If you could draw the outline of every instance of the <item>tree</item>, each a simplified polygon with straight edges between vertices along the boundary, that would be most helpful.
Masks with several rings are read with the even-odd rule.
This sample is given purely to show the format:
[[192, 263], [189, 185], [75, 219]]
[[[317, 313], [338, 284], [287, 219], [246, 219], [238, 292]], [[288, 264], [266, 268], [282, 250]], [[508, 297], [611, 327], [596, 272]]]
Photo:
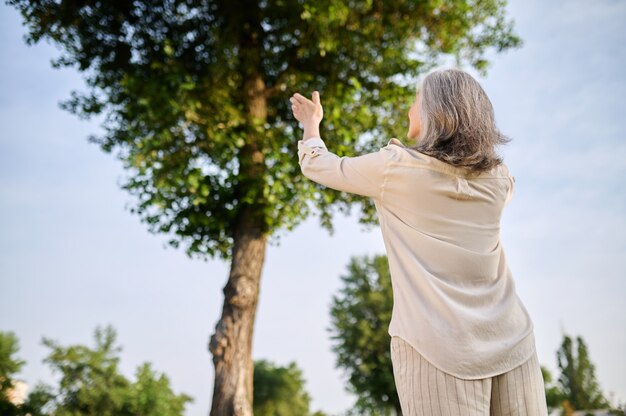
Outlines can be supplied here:
[[116, 334], [110, 325], [103, 330], [98, 327], [95, 332], [96, 346], [94, 350], [82, 345], [62, 347], [49, 338], [43, 337], [43, 344], [51, 348], [51, 352], [44, 361], [52, 366], [53, 371], [60, 374], [58, 388], [40, 382], [34, 388], [23, 405], [18, 407], [15, 413], [1, 413], [8, 414], [39, 416], [68, 416], [80, 414], [105, 416], [134, 415], [159, 416], [179, 416], [184, 414], [185, 403], [194, 400], [186, 394], [175, 395], [171, 390], [168, 377], [152, 370], [150, 363], [143, 363], [136, 371], [136, 382], [131, 382], [119, 373], [117, 368], [119, 360], [115, 353], [122, 349], [114, 346]]
[[595, 377], [595, 370], [594, 366], [591, 362], [586, 344], [580, 336], [576, 336], [577, 346], [577, 355], [574, 354], [572, 338], [566, 334], [560, 348], [557, 353], [558, 366], [561, 372], [561, 374], [558, 380], [561, 386], [566, 399], [571, 407], [576, 410], [609, 409], [610, 405], [604, 396], [599, 387]]
[[301, 371], [293, 361], [286, 367], [275, 366], [266, 360], [256, 360], [254, 374], [254, 387], [253, 412], [255, 416], [324, 416], [322, 412], [311, 413], [309, 409], [311, 397], [304, 389], [304, 381]]
[[26, 362], [16, 357], [15, 355], [19, 349], [19, 342], [16, 336], [13, 332], [0, 332], [0, 414], [6, 416], [17, 415], [19, 411], [18, 405], [9, 399], [16, 382], [14, 377], [20, 370]]
[[393, 409], [397, 415], [401, 415], [401, 408], [395, 385], [389, 348], [390, 340], [387, 330], [391, 317], [393, 302], [393, 295], [387, 257], [382, 254], [372, 257], [352, 258], [347, 268], [348, 274], [341, 277], [343, 285], [339, 295], [333, 296], [331, 307], [332, 325], [328, 330], [332, 332], [332, 339], [336, 341], [333, 350], [337, 355], [336, 365], [347, 372], [350, 391], [358, 396], [355, 408], [359, 413], [386, 415]]
[[[414, 94], [416, 77], [443, 55], [453, 55], [459, 64], [470, 64], [482, 72], [486, 71], [485, 49], [492, 47], [499, 51], [522, 45], [505, 16], [505, 0], [452, 0], [447, 2], [423, 0], [356, 1], [340, 0], [263, 1], [185, 0], [144, 1], [6, 0], [21, 12], [28, 30], [26, 40], [29, 45], [48, 38], [64, 52], [52, 65], [56, 68], [74, 66], [86, 76], [88, 92], [75, 92], [61, 107], [83, 118], [106, 113], [104, 136], [88, 138], [110, 154], [114, 149], [130, 175], [122, 187], [138, 198], [131, 212], [139, 214], [152, 233], [166, 233], [173, 248], [183, 245], [188, 256], [205, 259], [217, 257], [231, 262], [221, 317], [208, 344], [216, 368], [211, 415], [250, 415], [252, 410], [253, 362], [251, 352], [261, 273], [267, 244], [278, 242], [280, 229], [291, 230], [315, 210], [319, 212], [322, 226], [332, 233], [331, 207], [346, 212], [354, 202], [362, 203], [361, 223], [374, 224], [375, 206], [367, 199], [321, 187], [300, 175], [296, 154], [297, 124], [291, 115], [288, 97], [295, 91], [321, 90], [326, 113], [325, 128], [336, 154], [345, 156], [380, 148], [391, 136], [403, 134], [407, 127], [406, 112]], [[377, 139], [360, 145], [359, 137], [369, 133]]]
[[548, 369], [541, 365], [542, 376], [544, 381], [547, 406], [550, 413], [555, 409], [562, 407], [562, 403], [566, 400], [566, 396], [562, 389], [561, 389], [559, 385], [554, 385], [552, 375]]

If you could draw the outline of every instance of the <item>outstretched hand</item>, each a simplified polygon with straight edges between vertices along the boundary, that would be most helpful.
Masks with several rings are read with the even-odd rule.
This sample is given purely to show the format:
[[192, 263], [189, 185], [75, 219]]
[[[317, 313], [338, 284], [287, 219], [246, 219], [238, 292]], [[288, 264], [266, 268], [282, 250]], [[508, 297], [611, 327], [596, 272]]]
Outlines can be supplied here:
[[314, 91], [312, 95], [312, 101], [297, 92], [290, 99], [292, 106], [292, 110], [295, 118], [303, 124], [319, 124], [323, 117], [323, 108], [320, 101], [320, 96], [318, 91]]

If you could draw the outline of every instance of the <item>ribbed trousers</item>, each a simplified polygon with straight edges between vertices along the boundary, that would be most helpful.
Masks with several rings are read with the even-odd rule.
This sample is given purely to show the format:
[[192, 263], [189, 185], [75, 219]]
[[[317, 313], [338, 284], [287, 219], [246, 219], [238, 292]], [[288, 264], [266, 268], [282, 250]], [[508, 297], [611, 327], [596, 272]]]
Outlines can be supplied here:
[[533, 416], [548, 416], [544, 383], [536, 351], [528, 361], [508, 372], [492, 377], [473, 380], [461, 379], [439, 370], [422, 356], [409, 344], [399, 337], [392, 336], [390, 346], [394, 378], [403, 416], [435, 416], [439, 415], [480, 416], [508, 415]]

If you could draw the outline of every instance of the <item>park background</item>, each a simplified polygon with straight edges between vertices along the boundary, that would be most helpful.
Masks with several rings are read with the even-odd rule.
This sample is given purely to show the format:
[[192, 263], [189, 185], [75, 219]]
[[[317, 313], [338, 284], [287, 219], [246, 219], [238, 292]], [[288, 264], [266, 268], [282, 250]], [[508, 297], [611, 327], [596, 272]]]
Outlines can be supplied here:
[[[22, 19], [14, 8], [1, 4], [0, 19], [0, 205], [0, 331], [14, 330], [20, 341], [20, 356], [28, 361], [20, 375], [30, 386], [41, 380], [51, 383], [53, 375], [41, 361], [49, 351], [40, 343], [43, 335], [65, 344], [93, 344], [93, 328], [112, 323], [122, 347], [120, 368], [129, 378], [140, 363], [148, 361], [170, 377], [174, 390], [195, 397], [186, 410], [189, 415], [206, 415], [212, 391], [213, 369], [207, 343], [221, 312], [229, 263], [188, 259], [181, 249], [165, 248], [166, 236], [149, 234], [143, 224], [124, 207], [131, 199], [117, 184], [123, 173], [121, 163], [86, 141], [87, 135], [100, 133], [99, 120], [82, 121], [57, 106], [74, 89], [83, 90], [82, 76], [70, 69], [54, 70], [49, 63], [60, 52], [46, 43], [28, 47], [23, 40]], [[485, 78], [466, 68], [479, 79], [493, 103], [499, 128], [514, 140], [500, 150], [516, 179], [516, 192], [502, 218], [502, 239], [519, 295], [534, 319], [539, 361], [557, 375], [556, 354], [564, 333], [585, 338], [601, 389], [620, 401], [626, 400], [626, 275], [626, 124], [625, 120], [626, 2], [617, 0], [544, 2], [513, 0], [506, 7], [524, 46], [501, 54], [489, 53], [490, 66]], [[333, 237], [319, 227], [316, 216], [282, 238], [279, 246], [268, 246], [255, 328], [254, 355], [282, 365], [294, 360], [303, 371], [313, 408], [336, 413], [350, 407], [355, 398], [346, 392], [341, 370], [336, 369], [328, 333], [330, 301], [351, 256], [385, 254], [379, 229], [365, 230], [354, 217], [337, 214]], [[332, 151], [333, 138], [321, 133]], [[294, 137], [293, 150], [295, 156], [300, 132]]]

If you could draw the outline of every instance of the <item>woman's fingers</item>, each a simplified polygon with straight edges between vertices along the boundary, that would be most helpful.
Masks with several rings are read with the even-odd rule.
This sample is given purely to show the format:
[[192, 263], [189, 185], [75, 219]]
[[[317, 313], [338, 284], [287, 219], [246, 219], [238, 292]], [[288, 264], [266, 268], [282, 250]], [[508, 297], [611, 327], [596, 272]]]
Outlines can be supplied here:
[[319, 93], [318, 91], [314, 91], [312, 97], [314, 103], [317, 104], [321, 104], [320, 99]]
[[301, 104], [310, 103], [312, 104], [313, 102], [302, 95], [298, 93], [295, 93], [293, 96], [297, 103]]
[[302, 104], [307, 104], [305, 103], [314, 104], [320, 104], [320, 96], [318, 91], [314, 91], [312, 95], [312, 101], [298, 93], [295, 93], [290, 99], [291, 103]]
[[305, 103], [300, 102], [293, 98], [290, 99], [292, 106], [292, 107], [297, 108], [304, 107], [305, 105]]
[[308, 99], [302, 95], [296, 92], [293, 96], [295, 96], [293, 97], [300, 101], [308, 101]]
[[293, 113], [299, 121], [306, 119], [321, 119], [322, 115], [322, 111], [319, 92], [315, 90], [312, 95], [313, 100], [311, 100], [298, 93], [294, 93], [292, 97], [289, 99], [291, 103]]

